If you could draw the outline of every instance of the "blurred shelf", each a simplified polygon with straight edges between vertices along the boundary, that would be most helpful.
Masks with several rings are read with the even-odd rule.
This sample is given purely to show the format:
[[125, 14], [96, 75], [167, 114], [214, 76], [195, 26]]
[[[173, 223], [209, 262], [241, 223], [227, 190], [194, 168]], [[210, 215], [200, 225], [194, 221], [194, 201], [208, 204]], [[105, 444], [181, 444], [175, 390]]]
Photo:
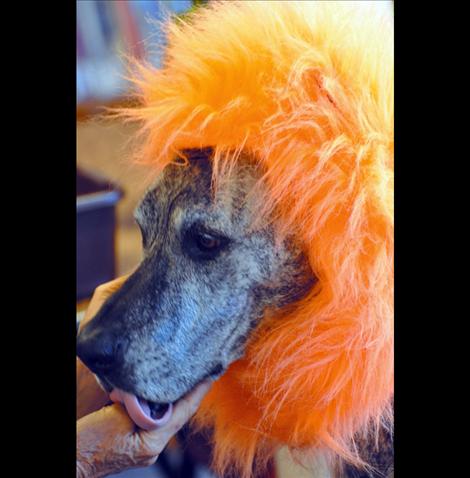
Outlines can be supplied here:
[[127, 94], [130, 86], [125, 78], [127, 73], [124, 58], [128, 55], [138, 59], [142, 59], [158, 67], [161, 61], [161, 47], [166, 43], [165, 32], [158, 25], [171, 15], [181, 15], [193, 9], [201, 2], [189, 0], [141, 0], [137, 1], [125, 0], [104, 2], [100, 0], [77, 1], [76, 48], [77, 57], [76, 70], [77, 111], [77, 119], [82, 119], [104, 111], [103, 106], [120, 106], [122, 102], [121, 97]]
[[136, 106], [138, 102], [127, 97], [117, 97], [110, 100], [104, 100], [100, 99], [90, 100], [79, 103], [76, 107], [77, 121], [84, 121], [96, 115], [102, 114], [106, 114], [106, 108], [113, 108], [129, 106]]

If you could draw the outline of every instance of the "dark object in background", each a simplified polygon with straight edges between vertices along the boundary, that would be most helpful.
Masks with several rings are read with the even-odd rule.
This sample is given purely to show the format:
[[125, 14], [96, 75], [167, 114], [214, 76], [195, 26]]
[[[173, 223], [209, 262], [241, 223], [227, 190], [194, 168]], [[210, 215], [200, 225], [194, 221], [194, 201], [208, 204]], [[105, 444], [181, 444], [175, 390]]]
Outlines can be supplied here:
[[77, 200], [77, 289], [76, 296], [77, 300], [89, 298], [97, 286], [115, 278], [115, 214], [116, 204], [123, 195], [121, 190], [106, 181], [93, 178], [77, 170], [76, 188]]

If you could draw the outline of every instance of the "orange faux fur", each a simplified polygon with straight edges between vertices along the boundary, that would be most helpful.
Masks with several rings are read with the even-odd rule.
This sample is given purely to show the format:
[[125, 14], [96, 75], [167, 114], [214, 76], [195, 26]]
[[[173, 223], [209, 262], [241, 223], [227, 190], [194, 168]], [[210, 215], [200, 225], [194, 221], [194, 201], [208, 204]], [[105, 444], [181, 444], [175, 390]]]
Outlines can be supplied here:
[[168, 44], [161, 70], [140, 63], [132, 74], [142, 106], [121, 111], [124, 116], [142, 123], [140, 160], [151, 163], [159, 170], [175, 159], [182, 148], [213, 146], [214, 177], [216, 184], [228, 161], [235, 161], [241, 151], [248, 153], [263, 166], [270, 193], [260, 202], [262, 217], [275, 217], [279, 236], [294, 232], [303, 243], [312, 268], [319, 280], [313, 291], [292, 309], [267, 314], [252, 338], [245, 357], [234, 364], [214, 386], [197, 413], [197, 422], [214, 427], [215, 463], [220, 473], [235, 465], [238, 476], [249, 476], [255, 459], [265, 460], [278, 445], [286, 444], [294, 449], [323, 448], [352, 461], [357, 460], [351, 439], [357, 433], [391, 417], [390, 403], [393, 392], [393, 28], [390, 21], [375, 11], [354, 2], [216, 2], [182, 21], [168, 23]]

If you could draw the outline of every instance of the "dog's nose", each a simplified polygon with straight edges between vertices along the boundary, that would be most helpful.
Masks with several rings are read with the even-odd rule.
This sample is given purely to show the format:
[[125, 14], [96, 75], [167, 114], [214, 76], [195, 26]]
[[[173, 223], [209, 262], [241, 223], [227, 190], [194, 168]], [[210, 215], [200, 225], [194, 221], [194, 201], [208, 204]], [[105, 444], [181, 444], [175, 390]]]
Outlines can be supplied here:
[[118, 338], [111, 332], [104, 329], [94, 327], [92, 323], [85, 326], [77, 338], [77, 355], [88, 368], [93, 372], [98, 374], [109, 373], [122, 362], [124, 349], [124, 341]]

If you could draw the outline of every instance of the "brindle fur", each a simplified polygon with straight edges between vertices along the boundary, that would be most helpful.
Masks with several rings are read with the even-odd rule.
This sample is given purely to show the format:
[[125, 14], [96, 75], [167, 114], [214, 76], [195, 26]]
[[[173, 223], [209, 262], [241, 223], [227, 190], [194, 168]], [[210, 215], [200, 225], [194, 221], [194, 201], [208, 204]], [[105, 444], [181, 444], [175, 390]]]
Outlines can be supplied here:
[[[211, 186], [212, 171], [207, 149], [188, 151], [190, 160], [188, 166], [168, 165], [156, 183], [146, 194], [135, 213], [135, 218], [141, 229], [143, 241], [143, 258], [140, 265], [118, 292], [107, 301], [94, 319], [83, 329], [78, 342], [79, 355], [84, 346], [106, 342], [116, 356], [116, 365], [106, 373], [97, 373], [104, 388], [118, 387], [155, 402], [175, 402], [206, 377], [218, 378], [229, 365], [242, 356], [251, 331], [259, 321], [267, 307], [274, 308], [284, 306], [299, 299], [312, 287], [316, 280], [300, 247], [291, 236], [281, 244], [276, 244], [272, 225], [255, 230], [251, 228], [254, 212], [250, 205], [248, 193], [259, 178], [259, 171], [247, 157], [239, 162], [229, 180], [213, 194]], [[196, 259], [189, 253], [188, 232], [197, 226], [227, 238], [228, 244], [214, 260]]]

